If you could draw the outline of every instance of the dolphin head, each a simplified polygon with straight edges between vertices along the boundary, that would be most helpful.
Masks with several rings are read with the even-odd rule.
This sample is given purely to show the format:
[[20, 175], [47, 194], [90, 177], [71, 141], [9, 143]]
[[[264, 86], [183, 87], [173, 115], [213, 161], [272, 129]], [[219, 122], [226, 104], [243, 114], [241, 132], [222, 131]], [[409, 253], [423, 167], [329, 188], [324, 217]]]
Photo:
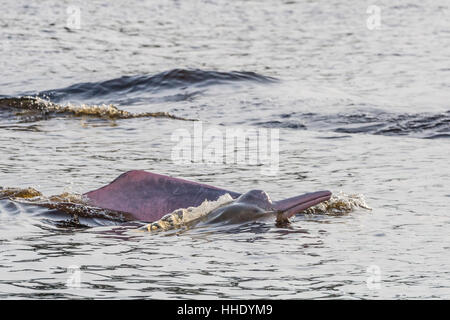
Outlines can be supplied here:
[[265, 216], [269, 212], [273, 212], [273, 205], [267, 193], [261, 190], [252, 190], [244, 194], [240, 195], [237, 199], [232, 202], [215, 209], [207, 215], [205, 223], [225, 223], [229, 224], [242, 223], [254, 220], [258, 220]]
[[272, 201], [269, 196], [265, 191], [261, 190], [252, 190], [242, 195], [237, 198], [235, 203], [239, 203], [251, 205], [254, 205], [264, 210], [268, 211], [272, 211], [273, 209], [273, 205]]
[[212, 211], [207, 218], [207, 223], [217, 223], [221, 222], [234, 223], [240, 223], [255, 220], [259, 220], [263, 218], [276, 217], [276, 222], [281, 224], [288, 222], [290, 217], [312, 206], [329, 199], [332, 193], [328, 191], [321, 191], [302, 195], [275, 202], [273, 202], [265, 191], [261, 190], [252, 190], [240, 196], [233, 202], [220, 207]]

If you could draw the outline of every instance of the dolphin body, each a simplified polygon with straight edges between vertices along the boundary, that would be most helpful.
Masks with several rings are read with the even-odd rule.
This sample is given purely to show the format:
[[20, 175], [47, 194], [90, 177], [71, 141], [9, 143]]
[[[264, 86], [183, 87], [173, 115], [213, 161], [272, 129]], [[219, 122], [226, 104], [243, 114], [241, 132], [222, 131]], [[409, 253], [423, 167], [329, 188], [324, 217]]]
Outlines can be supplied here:
[[289, 217], [319, 203], [330, 199], [332, 193], [328, 191], [319, 191], [272, 202], [266, 193], [260, 190], [254, 190], [242, 195], [238, 193], [204, 184], [139, 170], [132, 170], [121, 175], [109, 184], [101, 188], [84, 194], [87, 199], [88, 205], [101, 208], [128, 213], [137, 220], [148, 222], [157, 221], [167, 214], [181, 208], [196, 207], [200, 205], [206, 200], [215, 201], [221, 196], [228, 193], [235, 201], [228, 205], [213, 210], [208, 216], [208, 220], [212, 223], [223, 221], [236, 222], [276, 214], [277, 222], [288, 221]]

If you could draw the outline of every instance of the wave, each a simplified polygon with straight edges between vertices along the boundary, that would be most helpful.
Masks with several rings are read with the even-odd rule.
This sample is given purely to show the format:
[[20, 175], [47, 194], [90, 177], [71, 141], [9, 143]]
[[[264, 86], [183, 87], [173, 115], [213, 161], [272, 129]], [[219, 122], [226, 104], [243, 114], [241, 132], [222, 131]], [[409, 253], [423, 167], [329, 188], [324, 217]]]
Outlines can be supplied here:
[[89, 117], [110, 120], [138, 118], [167, 118], [179, 120], [191, 121], [194, 120], [176, 116], [166, 112], [156, 112], [134, 113], [122, 110], [113, 105], [87, 105], [83, 104], [79, 106], [69, 104], [65, 105], [61, 105], [36, 97], [18, 97], [16, 98], [0, 98], [0, 110], [11, 111], [10, 117], [18, 118], [21, 122], [32, 122], [61, 116], [84, 117]]
[[56, 226], [61, 227], [82, 228], [124, 223], [134, 220], [130, 214], [118, 211], [111, 210], [89, 206], [86, 201], [83, 195], [79, 194], [65, 193], [48, 197], [43, 195], [41, 192], [33, 188], [6, 188], [0, 187], [0, 201], [5, 199], [22, 205], [44, 208], [48, 210], [41, 211], [37, 210], [39, 216], [43, 218], [48, 222]]
[[333, 193], [330, 199], [326, 201], [320, 203], [303, 211], [302, 214], [318, 215], [323, 214], [323, 215], [338, 216], [345, 215], [359, 208], [362, 208], [368, 210], [373, 210], [366, 203], [364, 195], [360, 194], [347, 194], [341, 191], [337, 193]]
[[332, 131], [340, 133], [355, 134], [368, 134], [394, 136], [409, 136], [429, 139], [450, 138], [450, 110], [445, 112], [432, 114], [428, 113], [406, 114], [397, 114], [385, 112], [375, 112], [369, 113], [365, 112], [349, 113], [326, 114], [310, 113], [298, 113], [282, 114], [278, 116], [281, 119], [252, 123], [255, 125], [274, 128], [311, 129], [321, 131]]
[[[119, 109], [116, 105], [134, 105], [154, 103], [166, 103], [190, 100], [202, 93], [205, 87], [218, 84], [245, 82], [270, 83], [277, 79], [250, 72], [227, 72], [181, 69], [175, 69], [153, 75], [146, 75], [124, 76], [106, 81], [77, 83], [64, 88], [54, 89], [37, 92], [25, 92], [17, 96], [0, 95], [0, 111], [15, 109], [20, 109], [20, 112], [13, 112], [8, 115], [12, 117], [17, 117], [23, 122], [31, 122], [41, 120], [59, 115], [86, 116], [107, 119], [123, 119], [153, 117], [161, 117], [182, 120], [190, 120], [164, 112], [133, 113]], [[177, 89], [166, 93], [167, 89]]]
[[[213, 85], [222, 84], [233, 82], [248, 82], [269, 83], [277, 80], [271, 77], [265, 76], [252, 72], [229, 72], [209, 71], [194, 69], [174, 69], [154, 75], [146, 75], [124, 76], [109, 80], [97, 82], [87, 82], [79, 83], [63, 88], [43, 91], [36, 93], [27, 93], [23, 95], [35, 96], [46, 99], [56, 103], [66, 101], [87, 101], [100, 98], [104, 101], [109, 100], [117, 103], [117, 99], [123, 99], [123, 97], [139, 93], [156, 93], [162, 90], [184, 87], [192, 87], [201, 88]], [[178, 94], [170, 99], [182, 99], [187, 96]], [[187, 93], [188, 98], [197, 92], [192, 93]]]

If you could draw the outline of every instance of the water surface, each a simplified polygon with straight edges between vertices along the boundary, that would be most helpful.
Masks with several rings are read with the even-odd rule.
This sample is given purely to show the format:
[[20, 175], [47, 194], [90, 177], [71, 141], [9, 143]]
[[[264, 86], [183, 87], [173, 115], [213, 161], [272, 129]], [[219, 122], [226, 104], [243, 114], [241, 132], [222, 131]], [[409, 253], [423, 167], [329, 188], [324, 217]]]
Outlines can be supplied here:
[[[238, 192], [259, 188], [267, 191], [274, 200], [316, 190], [362, 194], [373, 210], [357, 209], [345, 215], [296, 215], [289, 227], [279, 228], [268, 222], [216, 229], [201, 228], [180, 232], [139, 233], [127, 227], [100, 221], [96, 227], [79, 229], [52, 224], [48, 209], [0, 199], [0, 298], [274, 298], [348, 298], [353, 299], [450, 298], [449, 246], [450, 156], [450, 67], [450, 34], [448, 1], [381, 1], [381, 27], [374, 31], [366, 27], [368, 2], [310, 1], [248, 1], [244, 2], [214, 1], [132, 1], [115, 3], [56, 1], [50, 0], [32, 4], [26, 1], [3, 1], [1, 17], [0, 90], [0, 187], [35, 188], [44, 194], [82, 193], [105, 185], [127, 170], [141, 169], [206, 183]], [[179, 165], [172, 160], [172, 134], [182, 127], [192, 132], [199, 121], [207, 128], [279, 129], [279, 173], [274, 176], [261, 174], [260, 166], [239, 163]], [[67, 7], [76, 5], [81, 11], [80, 29], [67, 27]], [[80, 273], [80, 287], [68, 285], [70, 270]]]

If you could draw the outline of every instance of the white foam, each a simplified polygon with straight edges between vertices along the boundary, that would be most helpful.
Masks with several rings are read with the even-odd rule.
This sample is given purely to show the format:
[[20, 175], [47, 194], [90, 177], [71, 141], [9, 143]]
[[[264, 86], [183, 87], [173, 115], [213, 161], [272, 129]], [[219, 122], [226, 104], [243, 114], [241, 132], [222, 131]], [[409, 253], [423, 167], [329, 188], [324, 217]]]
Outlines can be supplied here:
[[179, 227], [204, 216], [211, 212], [217, 208], [225, 204], [232, 202], [233, 199], [228, 193], [221, 196], [215, 201], [209, 201], [205, 199], [202, 204], [196, 207], [181, 208], [174, 211], [166, 215], [159, 220], [147, 225], [147, 230], [152, 231], [161, 229], [165, 230], [170, 229], [175, 227]]

